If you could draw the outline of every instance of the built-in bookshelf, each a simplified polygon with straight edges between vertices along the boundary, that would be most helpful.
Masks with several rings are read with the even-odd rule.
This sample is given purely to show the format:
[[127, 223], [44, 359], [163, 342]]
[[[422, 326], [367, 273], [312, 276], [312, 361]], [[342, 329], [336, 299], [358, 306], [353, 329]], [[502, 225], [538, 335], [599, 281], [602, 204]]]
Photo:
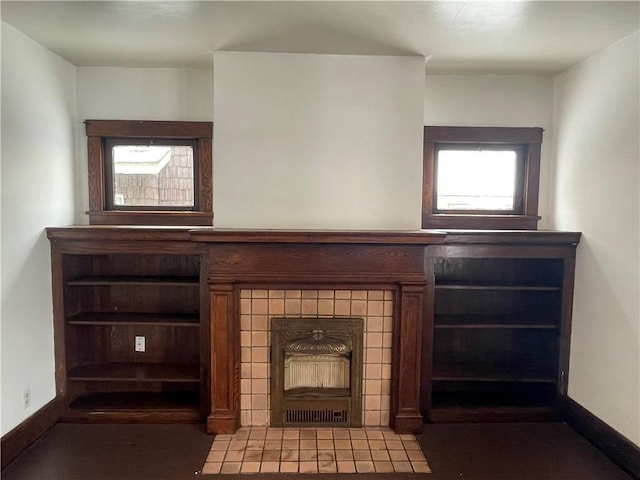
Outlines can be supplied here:
[[201, 270], [201, 255], [184, 230], [184, 241], [174, 238], [180, 234], [176, 229], [145, 231], [144, 238], [128, 238], [117, 241], [112, 231], [107, 233], [107, 228], [90, 227], [84, 230], [49, 229], [48, 233], [52, 243], [52, 250], [58, 370], [58, 380], [63, 406], [62, 418], [77, 421], [150, 421], [159, 422], [202, 421], [203, 415], [204, 348], [202, 319]]
[[445, 245], [428, 246], [428, 274], [432, 280], [433, 304], [429, 310], [425, 340], [432, 348], [424, 351], [423, 392], [423, 409], [430, 421], [478, 421], [485, 420], [550, 419], [555, 416], [558, 397], [566, 391], [575, 248], [579, 235], [530, 232], [523, 238], [525, 232], [459, 232], [446, 238]]

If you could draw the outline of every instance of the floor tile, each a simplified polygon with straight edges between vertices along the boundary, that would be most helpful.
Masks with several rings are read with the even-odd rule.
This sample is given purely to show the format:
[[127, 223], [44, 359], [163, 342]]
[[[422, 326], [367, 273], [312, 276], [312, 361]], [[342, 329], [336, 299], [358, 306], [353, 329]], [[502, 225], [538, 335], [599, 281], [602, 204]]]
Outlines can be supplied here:
[[394, 472], [393, 464], [389, 461], [374, 461], [374, 465], [376, 473], [387, 473]]
[[202, 472], [213, 474], [294, 473], [304, 474], [325, 473], [382, 473], [405, 472], [427, 473], [431, 471], [418, 444], [413, 435], [396, 435], [391, 429], [378, 427], [341, 429], [337, 428], [291, 428], [243, 427], [234, 434], [216, 435]]
[[202, 470], [203, 475], [204, 474], [217, 474], [220, 472], [222, 464], [221, 462], [206, 462]]
[[262, 473], [278, 473], [280, 469], [280, 462], [267, 461], [263, 461], [261, 464], [260, 471]]
[[260, 468], [261, 462], [249, 461], [243, 461], [241, 469], [241, 473], [256, 473], [260, 471]]
[[372, 461], [357, 461], [355, 462], [356, 470], [358, 473], [371, 473], [375, 471], [374, 469], [374, 465]]
[[338, 461], [337, 464], [338, 473], [356, 473], [355, 464], [353, 461]]
[[281, 462], [280, 465], [280, 472], [283, 473], [297, 473], [298, 471], [298, 462]]
[[318, 465], [317, 461], [302, 461], [300, 462], [299, 463], [299, 473], [317, 473], [318, 471]]

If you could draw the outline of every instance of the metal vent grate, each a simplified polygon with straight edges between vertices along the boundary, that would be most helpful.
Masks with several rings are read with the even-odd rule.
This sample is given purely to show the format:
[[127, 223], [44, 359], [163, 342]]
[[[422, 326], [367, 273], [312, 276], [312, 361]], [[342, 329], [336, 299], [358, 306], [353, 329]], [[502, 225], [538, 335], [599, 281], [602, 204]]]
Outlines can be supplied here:
[[349, 423], [347, 410], [319, 409], [287, 409], [285, 412], [285, 424], [339, 424], [343, 425]]

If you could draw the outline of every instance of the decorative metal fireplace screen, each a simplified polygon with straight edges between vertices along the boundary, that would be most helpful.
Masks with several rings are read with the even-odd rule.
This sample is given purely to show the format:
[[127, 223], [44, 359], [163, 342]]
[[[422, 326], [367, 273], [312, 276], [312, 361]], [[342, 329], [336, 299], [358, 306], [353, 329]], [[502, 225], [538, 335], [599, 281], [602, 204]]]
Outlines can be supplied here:
[[348, 426], [358, 427], [362, 425], [362, 377], [363, 361], [362, 354], [363, 318], [273, 318], [272, 323], [271, 381], [271, 425], [275, 427], [315, 425]]

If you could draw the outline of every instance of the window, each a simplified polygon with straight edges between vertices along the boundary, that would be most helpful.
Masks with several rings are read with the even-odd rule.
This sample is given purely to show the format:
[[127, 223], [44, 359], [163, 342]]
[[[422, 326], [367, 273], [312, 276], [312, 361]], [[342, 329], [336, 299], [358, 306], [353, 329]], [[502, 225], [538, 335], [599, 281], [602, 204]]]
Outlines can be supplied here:
[[107, 139], [105, 143], [105, 167], [107, 209], [112, 210], [134, 210], [157, 209], [185, 211], [192, 211], [196, 205], [195, 196], [194, 154], [197, 154], [197, 141], [159, 141], [152, 139], [129, 141], [121, 139]]
[[107, 120], [87, 120], [85, 124], [88, 140], [90, 224], [199, 225], [212, 225], [212, 124], [208, 122], [111, 121]]
[[516, 214], [521, 213], [521, 185], [519, 167], [522, 163], [522, 149], [517, 146], [495, 146], [471, 145], [462, 147], [455, 144], [436, 145], [435, 154], [435, 211], [439, 213], [503, 213]]
[[537, 214], [539, 181], [540, 146], [542, 139], [542, 128], [477, 127], [424, 127], [423, 205], [422, 228], [516, 229], [536, 229], [539, 218]]

